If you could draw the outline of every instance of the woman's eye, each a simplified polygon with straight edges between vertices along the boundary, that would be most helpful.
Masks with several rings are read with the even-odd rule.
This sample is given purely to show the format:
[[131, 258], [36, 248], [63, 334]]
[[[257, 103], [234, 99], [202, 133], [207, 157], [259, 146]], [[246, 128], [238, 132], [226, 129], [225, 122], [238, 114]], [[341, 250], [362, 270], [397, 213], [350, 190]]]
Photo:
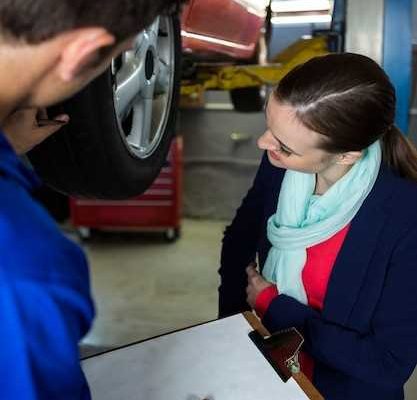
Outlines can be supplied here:
[[290, 156], [292, 153], [288, 150], [282, 147], [280, 148], [280, 152], [287, 156]]

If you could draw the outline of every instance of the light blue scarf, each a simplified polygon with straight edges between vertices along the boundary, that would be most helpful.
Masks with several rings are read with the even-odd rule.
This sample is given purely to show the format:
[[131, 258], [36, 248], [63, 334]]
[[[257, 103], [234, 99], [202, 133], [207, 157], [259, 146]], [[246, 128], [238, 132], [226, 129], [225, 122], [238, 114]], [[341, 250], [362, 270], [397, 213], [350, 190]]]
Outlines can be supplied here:
[[272, 245], [263, 270], [263, 275], [267, 280], [276, 284], [280, 294], [286, 294], [307, 305], [307, 297], [302, 281], [302, 273], [306, 260], [306, 248], [316, 245], [328, 239], [347, 225], [354, 217], [373, 187], [379, 172], [382, 155], [380, 143], [376, 141], [364, 151], [362, 156], [345, 175], [334, 184], [321, 196], [313, 195], [316, 179], [315, 174], [310, 174], [287, 170], [283, 180], [279, 196], [277, 212], [268, 219], [267, 236]]

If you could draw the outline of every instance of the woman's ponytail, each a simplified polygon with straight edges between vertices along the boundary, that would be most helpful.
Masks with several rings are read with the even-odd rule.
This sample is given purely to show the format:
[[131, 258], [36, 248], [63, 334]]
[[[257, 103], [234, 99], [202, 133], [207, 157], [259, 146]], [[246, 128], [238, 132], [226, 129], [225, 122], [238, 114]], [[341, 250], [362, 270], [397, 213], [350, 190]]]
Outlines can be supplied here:
[[393, 124], [382, 137], [383, 159], [385, 163], [402, 177], [410, 179], [417, 182], [417, 149], [409, 139], [403, 135], [399, 129]]

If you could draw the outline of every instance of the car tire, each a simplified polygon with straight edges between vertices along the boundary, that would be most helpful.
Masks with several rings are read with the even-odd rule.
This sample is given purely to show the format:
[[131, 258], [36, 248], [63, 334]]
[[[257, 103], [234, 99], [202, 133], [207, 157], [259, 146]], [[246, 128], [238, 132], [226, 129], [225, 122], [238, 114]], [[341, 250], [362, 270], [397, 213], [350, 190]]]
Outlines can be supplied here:
[[140, 194], [146, 190], [154, 180], [165, 162], [175, 128], [179, 89], [181, 47], [180, 26], [178, 16], [160, 16], [149, 28], [138, 35], [134, 48], [113, 61], [112, 66], [77, 95], [64, 103], [49, 110], [49, 114], [66, 112], [70, 117], [70, 123], [34, 149], [29, 154], [29, 158], [35, 170], [50, 187], [67, 194], [84, 197], [108, 199], [124, 199]]

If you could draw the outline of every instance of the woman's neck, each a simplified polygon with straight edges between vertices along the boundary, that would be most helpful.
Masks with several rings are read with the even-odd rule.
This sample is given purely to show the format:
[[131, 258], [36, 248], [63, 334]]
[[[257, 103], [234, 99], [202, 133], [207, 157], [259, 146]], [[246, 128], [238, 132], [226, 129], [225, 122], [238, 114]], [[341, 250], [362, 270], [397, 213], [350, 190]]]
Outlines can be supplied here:
[[331, 167], [327, 169], [316, 174], [316, 184], [314, 194], [318, 195], [322, 195], [335, 183], [345, 175], [352, 167], [352, 165], [344, 165], [336, 164]]

